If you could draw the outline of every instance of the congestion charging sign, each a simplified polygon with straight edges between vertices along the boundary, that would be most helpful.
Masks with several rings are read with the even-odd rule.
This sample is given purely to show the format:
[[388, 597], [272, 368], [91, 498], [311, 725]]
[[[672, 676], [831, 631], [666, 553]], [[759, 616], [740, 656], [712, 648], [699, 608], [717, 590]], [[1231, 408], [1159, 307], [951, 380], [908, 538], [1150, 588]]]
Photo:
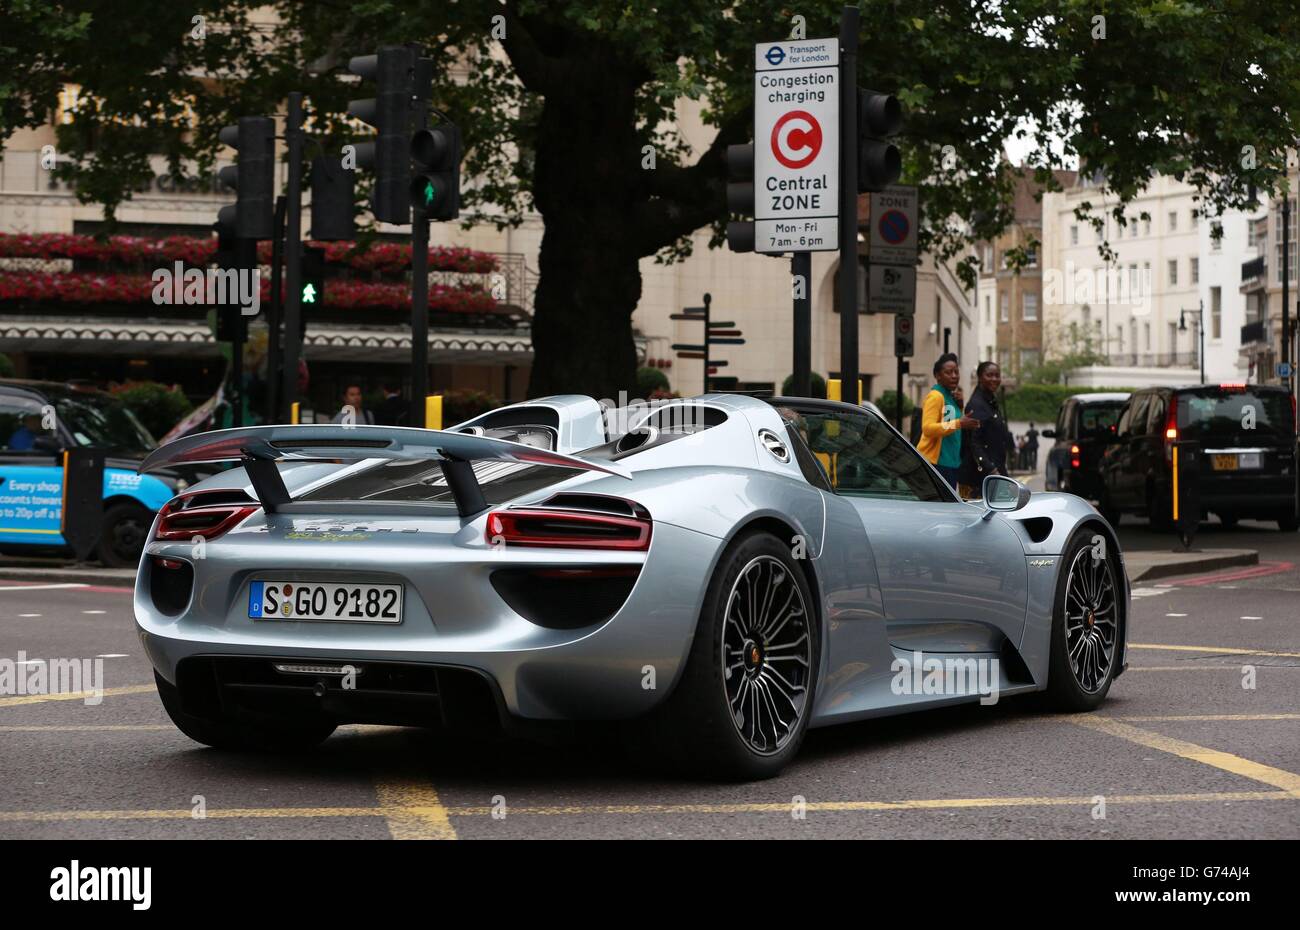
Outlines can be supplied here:
[[832, 38], [756, 44], [754, 168], [755, 200], [755, 251], [765, 253], [838, 250], [840, 149], [839, 130], [839, 40]]

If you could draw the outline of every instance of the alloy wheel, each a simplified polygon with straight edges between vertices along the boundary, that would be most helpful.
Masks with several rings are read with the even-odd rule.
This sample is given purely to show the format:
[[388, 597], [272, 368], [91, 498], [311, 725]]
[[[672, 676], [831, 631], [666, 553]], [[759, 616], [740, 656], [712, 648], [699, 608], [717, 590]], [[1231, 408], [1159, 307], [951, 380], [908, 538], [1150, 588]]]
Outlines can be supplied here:
[[721, 655], [724, 688], [732, 721], [748, 747], [757, 754], [770, 755], [780, 751], [797, 730], [806, 710], [813, 659], [808, 613], [801, 588], [789, 568], [774, 556], [763, 555], [750, 560], [737, 576], [726, 603]]
[[1118, 598], [1109, 562], [1103, 558], [1096, 558], [1091, 547], [1084, 547], [1077, 552], [1070, 567], [1065, 596], [1065, 632], [1067, 656], [1076, 681], [1086, 693], [1094, 694], [1106, 683], [1114, 660], [1118, 629]]

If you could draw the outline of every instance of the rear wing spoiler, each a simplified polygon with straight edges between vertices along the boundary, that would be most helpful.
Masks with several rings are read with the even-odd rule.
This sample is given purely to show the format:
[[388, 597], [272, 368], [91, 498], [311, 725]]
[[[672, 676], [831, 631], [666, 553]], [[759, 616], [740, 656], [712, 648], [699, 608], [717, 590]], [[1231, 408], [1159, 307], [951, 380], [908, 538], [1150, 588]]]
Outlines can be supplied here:
[[276, 462], [343, 462], [369, 459], [430, 460], [438, 462], [461, 517], [470, 517], [488, 508], [471, 462], [488, 460], [596, 471], [631, 479], [631, 473], [615, 463], [599, 463], [518, 443], [461, 433], [405, 427], [336, 424], [322, 425], [276, 425], [220, 430], [183, 437], [151, 452], [138, 467], [141, 474], [176, 465], [227, 462], [242, 463], [265, 512], [272, 513], [291, 500]]

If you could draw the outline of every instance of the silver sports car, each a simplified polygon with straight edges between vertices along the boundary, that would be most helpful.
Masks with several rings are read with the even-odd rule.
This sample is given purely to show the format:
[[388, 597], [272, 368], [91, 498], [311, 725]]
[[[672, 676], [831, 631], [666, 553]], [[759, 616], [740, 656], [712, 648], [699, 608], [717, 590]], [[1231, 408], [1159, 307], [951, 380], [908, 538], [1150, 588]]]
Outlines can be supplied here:
[[140, 565], [134, 599], [137, 622], [167, 712], [182, 731], [203, 744], [232, 748], [312, 746], [347, 722], [513, 729], [557, 721], [618, 720], [660, 759], [714, 778], [773, 776], [794, 756], [808, 727], [1036, 691], [1061, 711], [1095, 709], [1125, 666], [1129, 591], [1116, 534], [1088, 503], [1068, 494], [1033, 494], [1009, 478], [989, 477], [982, 502], [965, 503], [875, 408], [818, 400], [710, 394], [657, 406], [604, 407], [586, 396], [558, 396], [507, 406], [446, 430], [337, 425], [268, 426], [218, 431], [180, 439], [150, 454], [141, 470], [196, 463], [239, 464], [186, 490], [158, 513]]

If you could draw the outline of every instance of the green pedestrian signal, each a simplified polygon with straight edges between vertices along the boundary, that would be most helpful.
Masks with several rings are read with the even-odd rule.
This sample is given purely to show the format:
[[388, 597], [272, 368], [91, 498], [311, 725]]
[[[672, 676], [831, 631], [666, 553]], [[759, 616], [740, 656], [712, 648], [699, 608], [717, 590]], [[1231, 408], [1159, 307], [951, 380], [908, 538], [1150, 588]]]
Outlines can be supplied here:
[[315, 303], [316, 295], [316, 289], [312, 283], [308, 283], [303, 287], [302, 296], [302, 303]]
[[426, 209], [433, 205], [436, 201], [437, 193], [435, 188], [432, 182], [426, 182], [424, 189], [424, 205]]

